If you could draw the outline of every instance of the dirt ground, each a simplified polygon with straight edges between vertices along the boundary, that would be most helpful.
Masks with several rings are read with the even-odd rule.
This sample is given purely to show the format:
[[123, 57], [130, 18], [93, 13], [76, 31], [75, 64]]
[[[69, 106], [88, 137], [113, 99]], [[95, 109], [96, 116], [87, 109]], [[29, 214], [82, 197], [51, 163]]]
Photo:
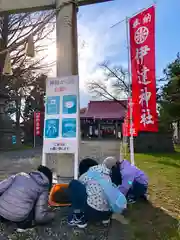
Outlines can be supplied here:
[[[69, 227], [67, 224], [67, 217], [69, 209], [66, 208], [56, 209], [56, 219], [52, 223], [45, 226], [37, 227], [33, 230], [23, 234], [16, 233], [15, 228], [16, 226], [11, 224], [9, 225], [0, 224], [0, 240], [8, 239], [17, 240], [45, 240], [49, 239], [56, 240], [56, 239], [61, 240], [111, 240], [131, 239], [127, 226], [120, 223], [115, 220], [112, 221], [110, 225], [104, 226], [101, 224], [93, 225], [89, 225], [86, 230], [81, 230], [74, 228]], [[29, 149], [29, 150], [1, 153], [0, 158], [1, 163], [0, 168], [0, 179], [3, 179], [9, 175], [23, 171], [27, 172], [35, 169], [40, 164], [41, 160], [41, 149]], [[81, 154], [80, 158], [87, 156], [93, 156], [94, 158], [101, 159], [105, 156], [112, 155], [116, 152], [118, 153], [118, 142], [112, 142], [109, 144], [106, 142], [100, 146], [96, 146], [96, 143], [83, 143], [83, 148], [81, 148]], [[61, 160], [67, 163], [67, 159], [62, 159], [61, 155]], [[110, 149], [108, 153], [108, 144]], [[54, 158], [51, 155], [50, 160]], [[67, 169], [69, 168], [67, 164]]]
[[[15, 240], [72, 240], [145, 240], [180, 240], [180, 231], [178, 231], [178, 224], [180, 227], [180, 220], [178, 223], [178, 218], [170, 213], [174, 212], [171, 206], [177, 209], [179, 196], [178, 194], [179, 190], [179, 174], [180, 164], [179, 166], [180, 153], [169, 156], [154, 156], [141, 154], [136, 156], [136, 162], [139, 167], [146, 171], [150, 178], [150, 197], [151, 201], [148, 203], [140, 203], [130, 206], [129, 207], [125, 214], [126, 224], [121, 223], [115, 220], [112, 220], [110, 225], [104, 227], [102, 224], [90, 225], [84, 230], [69, 227], [67, 221], [68, 209], [66, 208], [56, 209], [56, 217], [54, 221], [46, 226], [36, 227], [35, 229], [24, 234], [17, 234], [14, 225], [6, 225], [0, 224], [0, 240], [10, 239]], [[11, 174], [23, 171], [27, 172], [37, 168], [37, 167], [41, 162], [41, 149], [38, 148], [21, 151], [2, 153], [0, 155], [0, 179], [3, 179]], [[83, 142], [80, 151], [80, 160], [84, 157], [89, 156], [96, 158], [100, 162], [104, 157], [113, 155], [119, 157], [119, 142], [113, 141], [109, 142]], [[72, 170], [73, 166], [71, 161], [73, 156], [60, 155], [58, 163], [55, 161], [55, 157], [51, 155], [47, 159], [48, 166], [53, 167], [56, 171], [59, 167], [59, 175], [65, 180], [64, 176], [72, 177], [73, 173]], [[176, 193], [176, 198], [172, 195]]]

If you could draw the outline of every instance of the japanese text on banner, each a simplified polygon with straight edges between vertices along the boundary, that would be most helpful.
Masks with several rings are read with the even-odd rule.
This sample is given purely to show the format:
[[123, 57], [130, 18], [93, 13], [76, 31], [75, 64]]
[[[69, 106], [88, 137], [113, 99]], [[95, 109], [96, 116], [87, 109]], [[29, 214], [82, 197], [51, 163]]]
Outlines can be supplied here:
[[135, 110], [136, 114], [134, 117], [134, 124], [138, 126], [138, 131], [151, 131], [153, 132], [158, 130], [157, 122], [156, 99], [156, 91], [155, 68], [155, 7], [153, 6], [142, 12], [130, 19], [130, 43], [131, 61], [132, 83], [132, 100], [135, 104]]
[[131, 136], [131, 132], [134, 137], [138, 135], [138, 126], [134, 124], [134, 120], [132, 118], [132, 125], [131, 127], [130, 114], [130, 108], [132, 108], [132, 114], [134, 109], [134, 104], [133, 104], [131, 99], [129, 97], [128, 102], [127, 111], [125, 117], [122, 129], [123, 131], [123, 136], [129, 137]]
[[41, 120], [41, 116], [40, 112], [34, 112], [34, 135], [36, 136], [40, 136], [41, 134], [41, 125], [40, 127]]

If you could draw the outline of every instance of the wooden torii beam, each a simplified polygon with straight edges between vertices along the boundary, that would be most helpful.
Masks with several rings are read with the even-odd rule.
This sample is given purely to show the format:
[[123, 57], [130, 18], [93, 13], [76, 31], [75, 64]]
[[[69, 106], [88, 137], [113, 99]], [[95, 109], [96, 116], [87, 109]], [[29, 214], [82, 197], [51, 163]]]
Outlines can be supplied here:
[[[28, 12], [41, 10], [52, 9], [58, 9], [61, 5], [65, 3], [70, 3], [64, 6], [61, 11], [57, 12], [56, 27], [56, 34], [57, 34], [56, 38], [57, 44], [57, 77], [61, 77], [74, 75], [78, 75], [78, 62], [77, 39], [77, 6], [82, 6], [92, 4], [105, 2], [114, 0], [76, 0], [77, 5], [72, 1], [68, 0], [0, 0], [0, 16], [5, 12], [11, 13]], [[73, 159], [69, 164], [71, 165], [71, 171], [69, 171], [70, 167], [63, 163], [58, 158], [57, 170], [57, 174], [67, 176], [73, 174]], [[43, 164], [46, 164], [45, 156], [43, 156], [44, 161]]]
[[[16, 1], [10, 0], [0, 0], [0, 14], [2, 14], [4, 12], [14, 13], [25, 12], [29, 12], [45, 10], [54, 9], [56, 8], [56, 5], [57, 1], [55, 0], [40, 0], [34, 1], [36, 0], [30, 1], [24, 0], [14, 0]], [[93, 4], [101, 3], [110, 1], [114, 1], [112, 0], [77, 0], [77, 5], [79, 6], [83, 6]], [[61, 0], [62, 4], [64, 2], [69, 2], [66, 0]]]

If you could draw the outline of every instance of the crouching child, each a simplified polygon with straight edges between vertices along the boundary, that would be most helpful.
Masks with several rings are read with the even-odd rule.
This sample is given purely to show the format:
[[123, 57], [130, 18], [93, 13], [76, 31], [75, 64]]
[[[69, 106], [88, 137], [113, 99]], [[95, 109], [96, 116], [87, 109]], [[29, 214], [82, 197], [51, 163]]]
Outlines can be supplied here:
[[111, 181], [111, 169], [115, 162], [115, 158], [106, 158], [103, 163], [89, 168], [89, 170], [82, 175], [79, 180], [72, 180], [69, 185], [69, 189], [72, 206], [72, 211], [69, 217], [68, 221], [69, 225], [73, 226], [77, 226], [80, 228], [85, 228], [88, 222], [93, 222], [102, 221], [103, 225], [109, 223], [111, 216], [113, 212], [117, 212], [121, 213], [126, 206], [127, 201], [125, 197]]
[[148, 176], [140, 169], [133, 165], [128, 161], [127, 160], [123, 160], [123, 161], [116, 163], [116, 168], [119, 169], [120, 175], [119, 189], [126, 197], [128, 201], [128, 203], [133, 203], [137, 201], [138, 200], [147, 200], [148, 180]]

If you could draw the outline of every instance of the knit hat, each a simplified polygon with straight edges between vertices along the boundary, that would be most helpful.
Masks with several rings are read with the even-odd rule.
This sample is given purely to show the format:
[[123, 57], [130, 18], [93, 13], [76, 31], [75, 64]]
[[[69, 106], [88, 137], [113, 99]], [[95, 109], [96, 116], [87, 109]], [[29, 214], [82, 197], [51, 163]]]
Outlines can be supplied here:
[[117, 160], [115, 157], [111, 156], [106, 158], [105, 158], [103, 162], [104, 166], [105, 164], [107, 168], [110, 169], [116, 164]]
[[48, 167], [40, 165], [37, 169], [38, 171], [42, 173], [47, 177], [49, 181], [49, 186], [50, 184], [49, 189], [51, 189], [52, 185], [53, 173], [52, 172]]
[[88, 171], [90, 167], [92, 167], [98, 165], [98, 164], [94, 159], [90, 158], [85, 158], [80, 162], [79, 167], [79, 176], [80, 176]]

